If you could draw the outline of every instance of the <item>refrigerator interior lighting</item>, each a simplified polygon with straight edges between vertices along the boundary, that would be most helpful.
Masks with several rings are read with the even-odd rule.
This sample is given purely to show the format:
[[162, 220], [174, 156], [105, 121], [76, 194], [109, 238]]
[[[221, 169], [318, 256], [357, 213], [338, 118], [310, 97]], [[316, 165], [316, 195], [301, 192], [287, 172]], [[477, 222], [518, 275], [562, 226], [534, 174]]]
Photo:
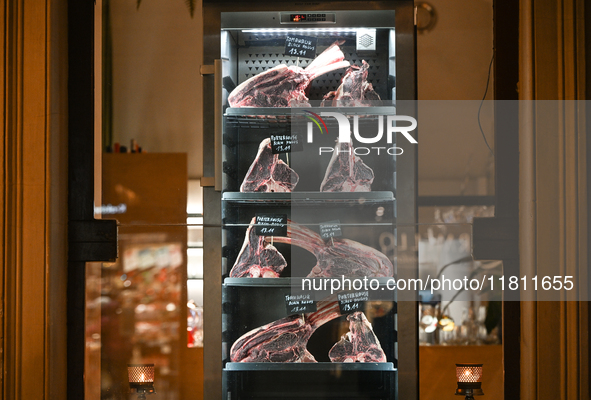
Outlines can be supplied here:
[[266, 29], [245, 29], [241, 31], [244, 33], [288, 33], [292, 32], [305, 33], [356, 33], [357, 29], [331, 28], [303, 28], [295, 29], [270, 28]]

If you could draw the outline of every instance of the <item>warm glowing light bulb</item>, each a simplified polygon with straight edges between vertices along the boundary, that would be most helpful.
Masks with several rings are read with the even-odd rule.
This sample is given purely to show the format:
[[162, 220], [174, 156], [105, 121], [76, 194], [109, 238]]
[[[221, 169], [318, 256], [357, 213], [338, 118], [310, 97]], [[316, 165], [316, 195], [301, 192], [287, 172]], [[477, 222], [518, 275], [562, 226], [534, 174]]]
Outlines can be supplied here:
[[467, 375], [465, 376], [471, 375], [471, 370], [467, 369], [466, 371], [465, 369], [464, 375]]
[[140, 377], [140, 382], [145, 382], [145, 375], [143, 372]]

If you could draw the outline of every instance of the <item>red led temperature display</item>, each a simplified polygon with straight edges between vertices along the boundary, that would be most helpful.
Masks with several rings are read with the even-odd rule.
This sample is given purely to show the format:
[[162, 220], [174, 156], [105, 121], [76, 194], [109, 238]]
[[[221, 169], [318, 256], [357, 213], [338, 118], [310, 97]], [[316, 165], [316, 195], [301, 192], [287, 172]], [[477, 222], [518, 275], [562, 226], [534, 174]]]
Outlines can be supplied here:
[[290, 14], [290, 21], [295, 22], [306, 21], [306, 15], [304, 14]]
[[326, 14], [316, 13], [318, 14], [290, 14], [290, 22], [319, 22], [326, 21]]

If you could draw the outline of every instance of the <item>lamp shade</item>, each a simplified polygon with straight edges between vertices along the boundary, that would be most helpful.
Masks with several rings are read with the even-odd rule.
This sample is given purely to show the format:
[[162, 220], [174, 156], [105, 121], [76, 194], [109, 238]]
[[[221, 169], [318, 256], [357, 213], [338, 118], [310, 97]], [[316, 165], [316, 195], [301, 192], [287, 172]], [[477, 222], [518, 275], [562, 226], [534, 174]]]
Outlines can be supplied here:
[[457, 386], [456, 395], [464, 395], [467, 399], [471, 399], [476, 395], [484, 395], [481, 387], [483, 371], [483, 364], [467, 363], [462, 363], [460, 364], [456, 364], [456, 370]]
[[137, 392], [145, 392], [150, 393], [154, 392], [154, 364], [128, 364], [128, 376], [130, 388], [139, 390]]
[[483, 364], [466, 364], [456, 364], [456, 372], [457, 382], [467, 383], [471, 383], [482, 382]]
[[154, 383], [154, 364], [128, 364], [128, 375], [130, 383]]

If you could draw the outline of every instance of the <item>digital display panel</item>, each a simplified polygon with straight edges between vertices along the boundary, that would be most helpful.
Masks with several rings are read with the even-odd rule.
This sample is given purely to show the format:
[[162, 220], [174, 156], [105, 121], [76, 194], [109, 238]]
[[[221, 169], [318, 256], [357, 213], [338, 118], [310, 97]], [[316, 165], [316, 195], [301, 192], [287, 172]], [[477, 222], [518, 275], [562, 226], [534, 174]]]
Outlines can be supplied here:
[[306, 14], [290, 14], [290, 21], [295, 22], [306, 21]]
[[327, 21], [325, 12], [324, 14], [323, 14], [320, 13], [316, 14], [290, 14], [290, 22], [308, 22]]

